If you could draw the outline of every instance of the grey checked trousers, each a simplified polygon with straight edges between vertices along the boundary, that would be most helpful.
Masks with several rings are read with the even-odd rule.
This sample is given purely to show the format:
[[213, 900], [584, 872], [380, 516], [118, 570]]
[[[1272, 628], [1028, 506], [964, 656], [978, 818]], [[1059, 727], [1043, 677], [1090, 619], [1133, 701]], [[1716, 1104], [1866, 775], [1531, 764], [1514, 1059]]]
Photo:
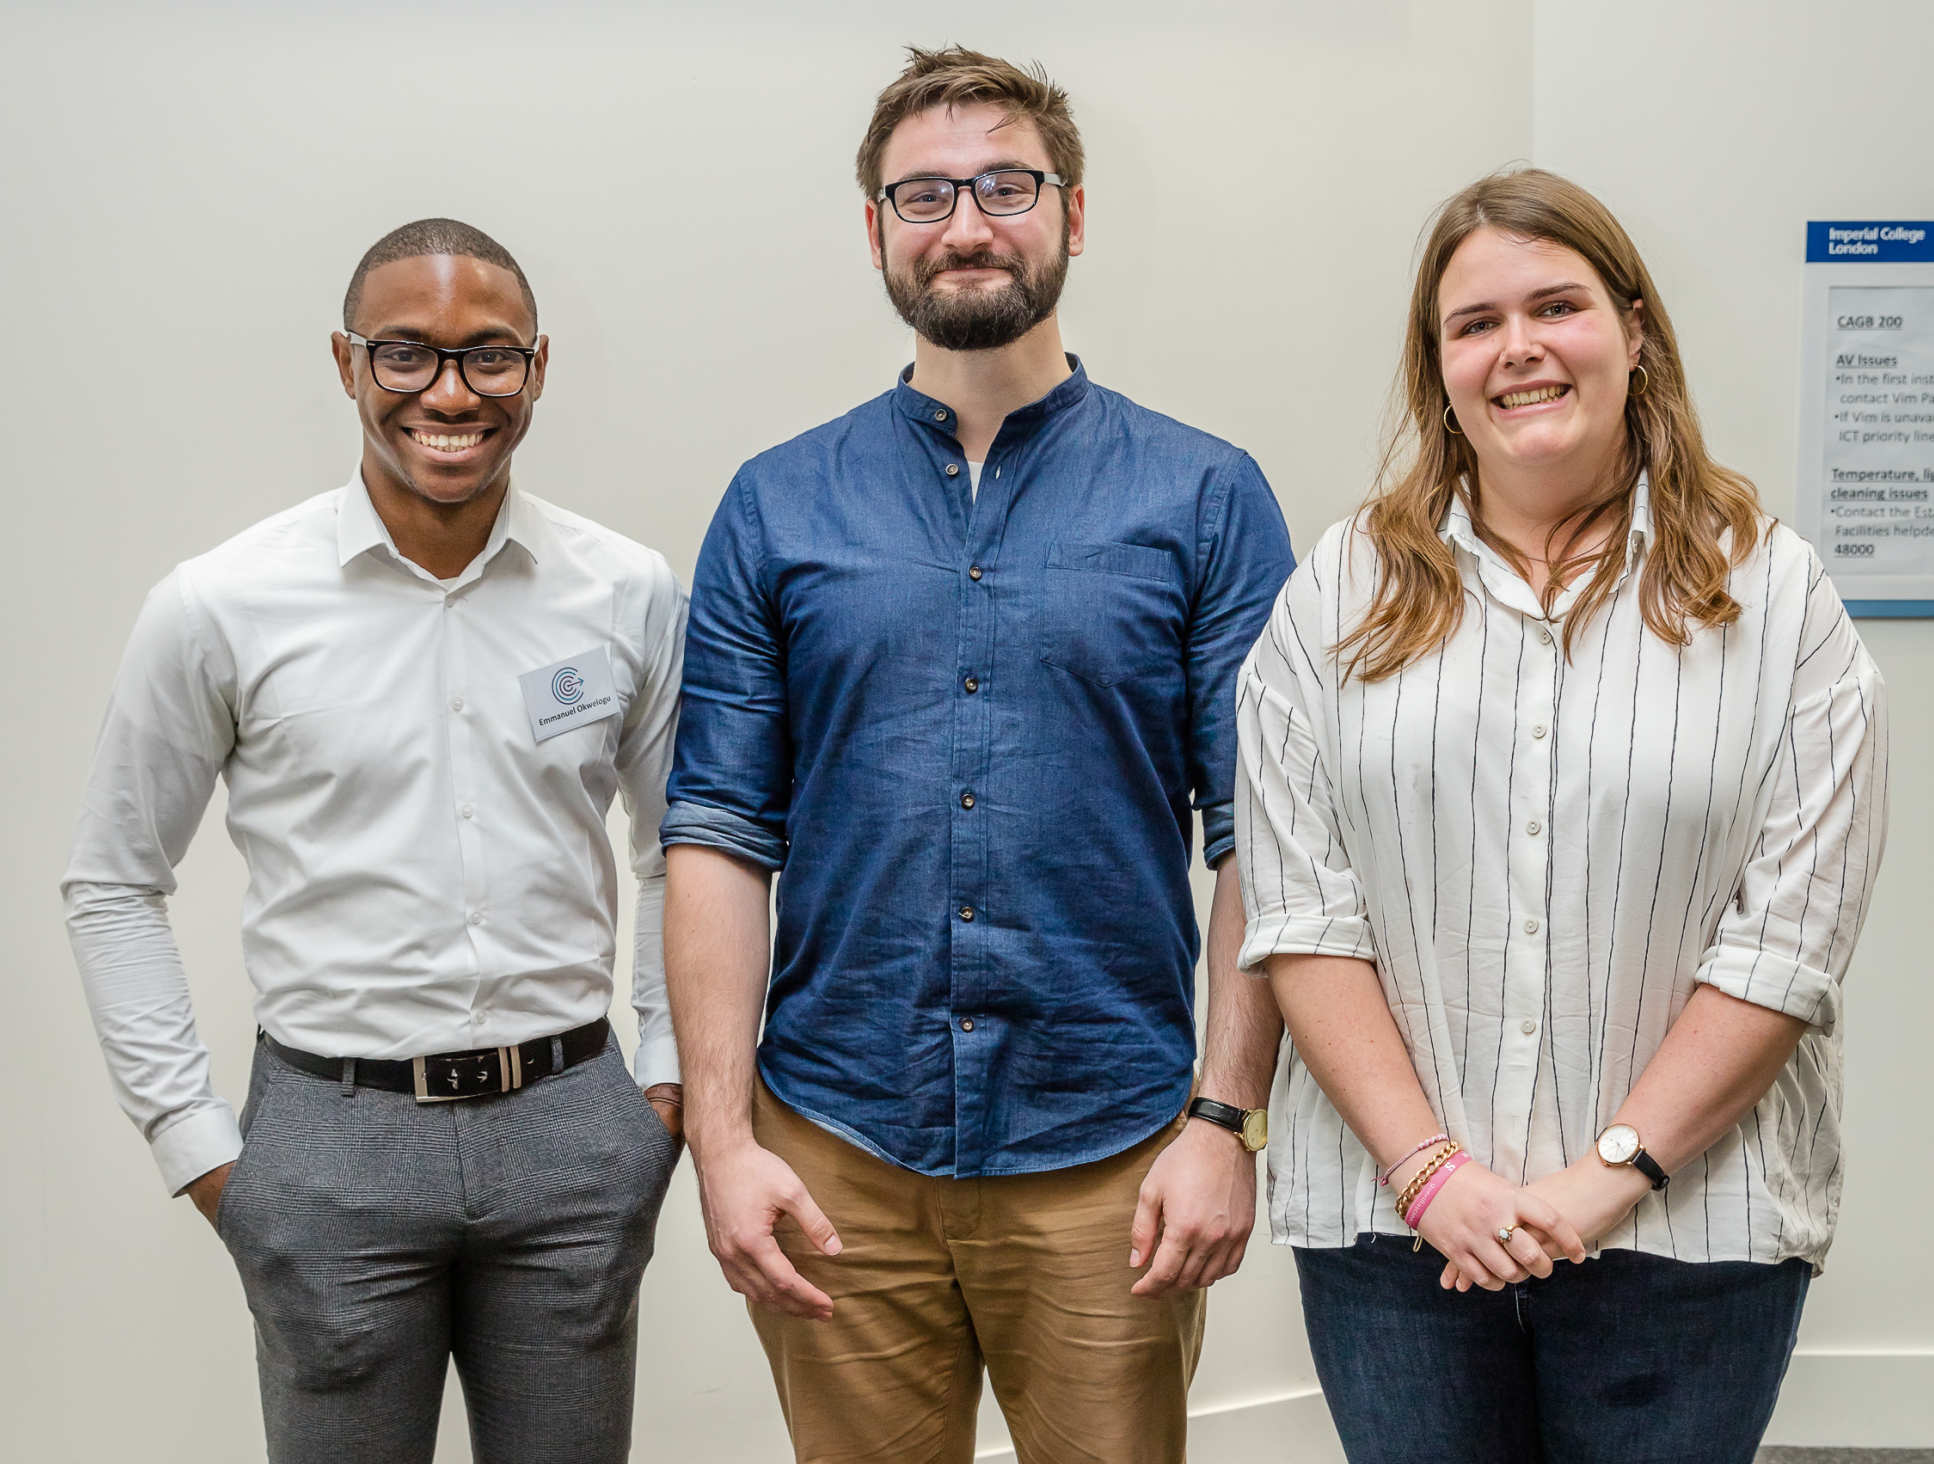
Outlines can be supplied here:
[[600, 1464], [628, 1457], [633, 1406], [639, 1288], [677, 1148], [630, 1077], [614, 1040], [601, 1055], [513, 1094], [420, 1106], [411, 1095], [344, 1085], [297, 1070], [258, 1043], [243, 1118], [244, 1147], [222, 1196], [216, 1225], [237, 1266], [253, 1318], [270, 1464], [430, 1464], [448, 1361], [453, 1357], [462, 1383], [477, 1464], [526, 1464], [537, 1458]]

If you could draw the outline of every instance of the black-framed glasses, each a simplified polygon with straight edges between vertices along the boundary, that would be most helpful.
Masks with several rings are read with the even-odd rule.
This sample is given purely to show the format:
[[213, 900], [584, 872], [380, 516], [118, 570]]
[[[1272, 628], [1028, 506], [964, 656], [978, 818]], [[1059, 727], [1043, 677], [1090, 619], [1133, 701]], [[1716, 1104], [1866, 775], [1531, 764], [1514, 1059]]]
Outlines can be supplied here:
[[368, 350], [373, 378], [382, 389], [401, 394], [413, 394], [429, 388], [438, 378], [446, 361], [455, 359], [463, 382], [479, 396], [504, 397], [517, 395], [527, 382], [536, 347], [496, 344], [447, 349], [420, 342], [366, 338], [354, 332], [344, 331], [347, 340]]
[[983, 214], [992, 217], [1008, 217], [1026, 213], [1037, 205], [1043, 185], [1066, 187], [1060, 175], [1036, 169], [994, 169], [969, 178], [913, 177], [884, 186], [877, 198], [890, 204], [899, 219], [918, 224], [943, 222], [953, 215], [962, 190], [968, 190]]

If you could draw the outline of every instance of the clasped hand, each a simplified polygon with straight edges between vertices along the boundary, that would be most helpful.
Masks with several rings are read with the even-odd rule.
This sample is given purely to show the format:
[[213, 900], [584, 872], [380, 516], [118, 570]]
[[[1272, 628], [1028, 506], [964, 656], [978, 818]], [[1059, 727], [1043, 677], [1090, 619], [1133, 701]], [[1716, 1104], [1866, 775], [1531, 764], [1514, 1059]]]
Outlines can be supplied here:
[[[1644, 1177], [1628, 1169], [1607, 1167], [1589, 1155], [1567, 1167], [1518, 1188], [1478, 1163], [1466, 1163], [1442, 1188], [1419, 1222], [1418, 1233], [1447, 1258], [1439, 1285], [1462, 1292], [1475, 1286], [1494, 1291], [1530, 1277], [1549, 1277], [1555, 1260], [1585, 1261], [1589, 1237], [1596, 1242], [1625, 1217], [1646, 1191]], [[1508, 1240], [1497, 1238], [1509, 1226]]]

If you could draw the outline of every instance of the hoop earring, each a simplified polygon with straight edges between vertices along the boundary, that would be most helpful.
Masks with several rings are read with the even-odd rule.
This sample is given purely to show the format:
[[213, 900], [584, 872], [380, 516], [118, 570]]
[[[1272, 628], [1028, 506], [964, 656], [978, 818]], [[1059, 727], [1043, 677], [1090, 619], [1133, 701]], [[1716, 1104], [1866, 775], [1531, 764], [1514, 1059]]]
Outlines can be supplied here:
[[1636, 385], [1629, 385], [1629, 375], [1628, 380], [1630, 394], [1634, 396], [1644, 396], [1649, 388], [1649, 374], [1642, 364], [1634, 367], [1633, 372], [1638, 378]]
[[1454, 422], [1451, 406], [1447, 401], [1443, 413], [1444, 426], [1449, 435], [1460, 436], [1464, 435]]

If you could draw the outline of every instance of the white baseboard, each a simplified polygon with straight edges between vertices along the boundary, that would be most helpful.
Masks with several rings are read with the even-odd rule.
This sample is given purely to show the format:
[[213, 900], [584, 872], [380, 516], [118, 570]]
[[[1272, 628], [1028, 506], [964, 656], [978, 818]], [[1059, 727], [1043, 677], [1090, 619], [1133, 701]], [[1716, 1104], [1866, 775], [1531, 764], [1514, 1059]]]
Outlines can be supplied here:
[[1934, 1444], [1934, 1352], [1831, 1352], [1802, 1350], [1793, 1357], [1766, 1440], [1767, 1444], [1819, 1447], [1924, 1448]]
[[[1934, 1353], [1800, 1352], [1793, 1357], [1766, 1443], [1819, 1447], [1925, 1448], [1934, 1444]], [[1321, 1393], [1311, 1390], [1246, 1401], [1191, 1415], [1190, 1457], [1202, 1464], [1343, 1464], [1343, 1454]], [[976, 1461], [1014, 1461], [1011, 1445], [978, 1451]]]
[[[1191, 1412], [1189, 1441], [1190, 1459], [1200, 1464], [1265, 1464], [1344, 1464], [1344, 1456], [1321, 1392], [1311, 1389]], [[1014, 1449], [1009, 1445], [977, 1451], [975, 1461], [997, 1461], [1002, 1464], [1015, 1460]]]

